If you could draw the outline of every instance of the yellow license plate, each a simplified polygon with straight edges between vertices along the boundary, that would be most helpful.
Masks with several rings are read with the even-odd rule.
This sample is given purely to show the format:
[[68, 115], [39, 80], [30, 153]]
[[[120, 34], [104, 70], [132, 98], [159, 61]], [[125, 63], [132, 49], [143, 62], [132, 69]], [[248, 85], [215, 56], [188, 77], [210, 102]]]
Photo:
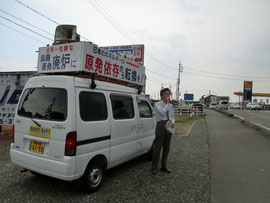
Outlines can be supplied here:
[[34, 141], [32, 140], [30, 144], [29, 150], [34, 152], [42, 154], [43, 152], [44, 147], [44, 143], [42, 142]]

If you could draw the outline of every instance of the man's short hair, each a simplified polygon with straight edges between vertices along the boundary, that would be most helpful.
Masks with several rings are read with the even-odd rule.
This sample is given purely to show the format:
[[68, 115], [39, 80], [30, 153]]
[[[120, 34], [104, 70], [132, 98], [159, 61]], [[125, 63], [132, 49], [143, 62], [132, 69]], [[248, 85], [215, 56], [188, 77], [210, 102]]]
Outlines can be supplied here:
[[165, 88], [160, 91], [160, 96], [164, 96], [162, 95], [167, 91], [169, 91], [170, 94], [171, 92], [169, 88]]

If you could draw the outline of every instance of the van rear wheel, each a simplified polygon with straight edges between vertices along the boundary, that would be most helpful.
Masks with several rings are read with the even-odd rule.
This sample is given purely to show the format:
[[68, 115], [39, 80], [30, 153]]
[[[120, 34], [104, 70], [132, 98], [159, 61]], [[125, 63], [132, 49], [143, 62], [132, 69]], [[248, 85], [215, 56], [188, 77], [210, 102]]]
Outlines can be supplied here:
[[104, 163], [103, 163], [100, 161], [93, 161], [93, 162], [89, 164], [87, 168], [83, 177], [84, 187], [84, 188], [86, 191], [87, 192], [94, 192], [98, 190], [101, 186], [103, 182], [105, 174], [105, 168]]

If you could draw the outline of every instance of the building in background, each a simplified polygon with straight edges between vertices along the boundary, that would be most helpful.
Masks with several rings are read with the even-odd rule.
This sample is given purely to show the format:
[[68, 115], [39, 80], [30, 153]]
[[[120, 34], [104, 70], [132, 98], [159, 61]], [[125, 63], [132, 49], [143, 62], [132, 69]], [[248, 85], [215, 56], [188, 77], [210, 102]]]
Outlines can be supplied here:
[[229, 103], [230, 98], [228, 97], [230, 96], [221, 96], [213, 95], [209, 95], [205, 97], [204, 96], [204, 101], [201, 102], [203, 103], [208, 107], [209, 107], [211, 103], [212, 104], [216, 105], [220, 102], [218, 101], [225, 100]]
[[26, 83], [30, 78], [35, 76], [38, 75], [36, 71], [22, 71], [18, 72], [0, 72], [0, 126], [3, 125], [12, 125], [16, 107], [20, 97], [22, 91]]

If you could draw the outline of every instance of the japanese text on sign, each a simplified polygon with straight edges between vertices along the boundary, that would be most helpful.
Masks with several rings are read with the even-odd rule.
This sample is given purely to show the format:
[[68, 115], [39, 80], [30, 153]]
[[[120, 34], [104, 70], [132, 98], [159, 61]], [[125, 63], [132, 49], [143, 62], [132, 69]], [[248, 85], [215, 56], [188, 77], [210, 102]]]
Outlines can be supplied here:
[[140, 77], [137, 73], [137, 71], [126, 67], [123, 67], [123, 65], [120, 65], [120, 66], [115, 63], [113, 64], [111, 64], [111, 62], [107, 60], [103, 61], [101, 58], [97, 57], [96, 58], [92, 55], [88, 54], [86, 54], [86, 58], [85, 69], [91, 71], [101, 74], [115, 78], [118, 78], [119, 73], [121, 75], [121, 79], [134, 82], [140, 82]]

